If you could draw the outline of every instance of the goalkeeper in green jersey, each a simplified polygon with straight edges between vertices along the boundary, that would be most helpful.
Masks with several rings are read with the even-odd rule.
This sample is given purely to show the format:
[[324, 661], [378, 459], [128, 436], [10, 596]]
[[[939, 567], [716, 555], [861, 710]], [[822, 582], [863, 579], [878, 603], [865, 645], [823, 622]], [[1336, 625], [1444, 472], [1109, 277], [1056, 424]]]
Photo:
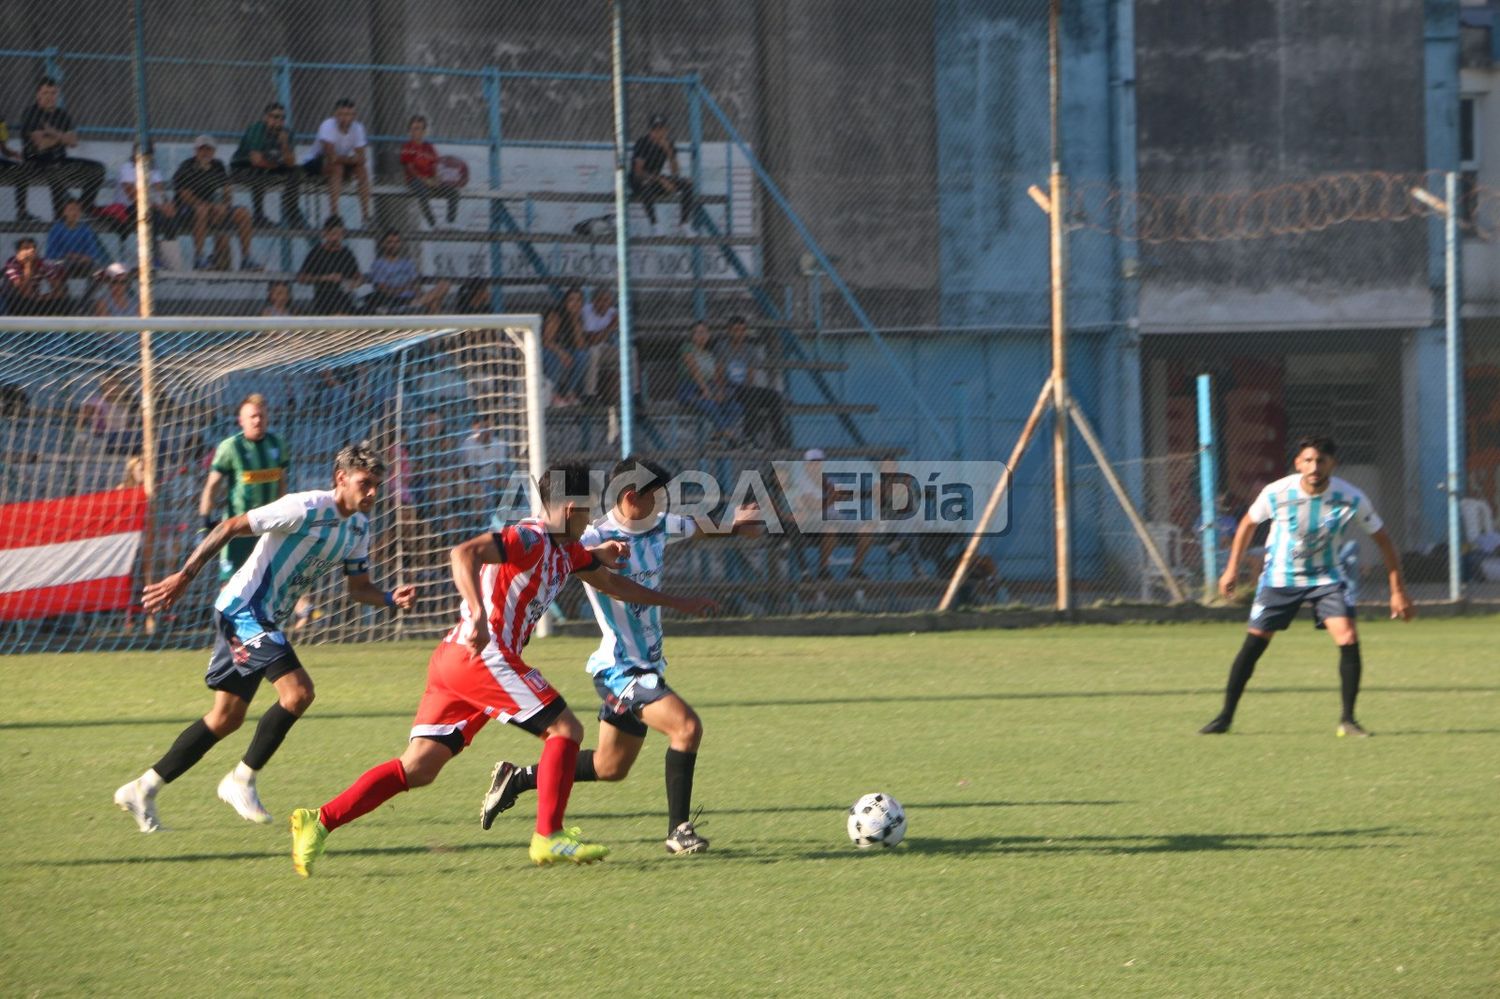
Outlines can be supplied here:
[[[199, 503], [199, 513], [203, 519], [203, 532], [209, 531], [222, 519], [229, 519], [272, 502], [287, 493], [287, 474], [290, 463], [289, 451], [282, 439], [269, 431], [266, 399], [257, 392], [244, 398], [238, 408], [239, 432], [218, 444]], [[254, 549], [257, 538], [251, 536], [231, 538], [221, 553], [219, 585], [226, 583], [246, 560]], [[222, 508], [216, 504], [216, 493], [221, 483], [228, 483]]]

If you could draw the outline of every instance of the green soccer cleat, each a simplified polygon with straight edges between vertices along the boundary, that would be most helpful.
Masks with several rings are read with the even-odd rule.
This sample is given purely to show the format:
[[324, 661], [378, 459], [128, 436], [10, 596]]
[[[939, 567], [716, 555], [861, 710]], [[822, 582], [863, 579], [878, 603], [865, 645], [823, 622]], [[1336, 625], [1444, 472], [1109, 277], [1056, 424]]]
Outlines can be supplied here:
[[569, 826], [547, 837], [535, 832], [528, 853], [533, 863], [540, 866], [566, 860], [576, 864], [590, 864], [604, 859], [609, 853], [609, 848], [601, 844], [581, 840], [581, 829]]
[[318, 809], [298, 808], [291, 813], [290, 822], [292, 838], [292, 858], [295, 871], [304, 878], [311, 876], [313, 864], [324, 851], [328, 829], [321, 823]]

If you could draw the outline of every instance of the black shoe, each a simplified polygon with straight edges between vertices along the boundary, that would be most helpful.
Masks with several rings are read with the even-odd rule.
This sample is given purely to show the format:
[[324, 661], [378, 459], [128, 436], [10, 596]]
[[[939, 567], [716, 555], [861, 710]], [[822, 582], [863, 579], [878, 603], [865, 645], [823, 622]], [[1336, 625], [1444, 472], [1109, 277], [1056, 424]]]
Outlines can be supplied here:
[[676, 827], [665, 841], [665, 849], [672, 854], [687, 854], [705, 852], [709, 847], [709, 841], [696, 832], [692, 822], [683, 822]]
[[483, 799], [481, 811], [481, 829], [488, 830], [497, 816], [512, 807], [518, 798], [519, 792], [515, 785], [519, 770], [508, 761], [500, 761], [494, 766], [491, 784]]
[[1200, 729], [1198, 735], [1224, 734], [1230, 731], [1231, 719], [1220, 716], [1214, 719]]

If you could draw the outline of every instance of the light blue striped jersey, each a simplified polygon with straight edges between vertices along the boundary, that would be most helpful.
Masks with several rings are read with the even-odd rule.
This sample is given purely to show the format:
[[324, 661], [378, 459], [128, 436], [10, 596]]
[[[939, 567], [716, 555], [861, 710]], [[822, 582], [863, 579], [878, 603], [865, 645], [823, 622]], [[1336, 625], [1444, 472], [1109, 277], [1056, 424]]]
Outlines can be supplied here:
[[298, 599], [329, 571], [342, 564], [346, 576], [368, 573], [370, 524], [367, 516], [357, 511], [346, 518], [339, 515], [331, 489], [289, 494], [245, 514], [259, 541], [249, 558], [222, 588], [214, 607], [233, 622], [242, 639], [279, 628], [279, 623], [290, 616]]
[[1267, 542], [1267, 552], [1260, 585], [1275, 587], [1303, 587], [1324, 585], [1344, 581], [1337, 557], [1350, 523], [1358, 523], [1365, 532], [1372, 534], [1384, 526], [1368, 498], [1360, 489], [1337, 477], [1330, 477], [1327, 487], [1315, 496], [1302, 490], [1300, 474], [1293, 474], [1265, 486], [1250, 507], [1247, 515], [1258, 523], [1270, 520], [1272, 524]]
[[[666, 665], [659, 607], [624, 603], [585, 584], [585, 590], [602, 633], [602, 643], [587, 662], [588, 673], [595, 674], [603, 670], [637, 668], [662, 672]], [[665, 549], [669, 543], [690, 538], [697, 529], [693, 519], [671, 514], [660, 515], [651, 527], [638, 532], [630, 530], [616, 520], [612, 512], [590, 526], [580, 540], [589, 549], [610, 540], [625, 541], [629, 546], [629, 555], [619, 574], [653, 590], [660, 588]]]

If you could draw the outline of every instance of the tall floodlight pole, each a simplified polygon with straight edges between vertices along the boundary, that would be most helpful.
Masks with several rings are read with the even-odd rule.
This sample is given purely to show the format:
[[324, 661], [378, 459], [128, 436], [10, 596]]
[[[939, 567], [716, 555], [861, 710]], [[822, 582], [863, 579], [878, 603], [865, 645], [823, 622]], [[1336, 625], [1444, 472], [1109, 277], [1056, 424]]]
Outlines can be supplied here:
[[1055, 549], [1057, 583], [1056, 606], [1059, 611], [1068, 611], [1072, 604], [1071, 581], [1071, 537], [1069, 517], [1070, 486], [1066, 320], [1067, 249], [1065, 224], [1067, 200], [1065, 179], [1062, 172], [1062, 141], [1060, 115], [1061, 79], [1060, 23], [1061, 0], [1051, 0], [1049, 14], [1049, 112], [1051, 143], [1050, 195], [1051, 210], [1049, 214], [1050, 245], [1052, 357], [1053, 460], [1054, 481]]
[[612, 77], [615, 123], [615, 164], [614, 183], [618, 285], [617, 296], [621, 457], [627, 456], [633, 452], [633, 376], [631, 347], [632, 337], [627, 198], [627, 172], [630, 168], [625, 78], [623, 11], [625, 0], [610, 0], [612, 9]]

